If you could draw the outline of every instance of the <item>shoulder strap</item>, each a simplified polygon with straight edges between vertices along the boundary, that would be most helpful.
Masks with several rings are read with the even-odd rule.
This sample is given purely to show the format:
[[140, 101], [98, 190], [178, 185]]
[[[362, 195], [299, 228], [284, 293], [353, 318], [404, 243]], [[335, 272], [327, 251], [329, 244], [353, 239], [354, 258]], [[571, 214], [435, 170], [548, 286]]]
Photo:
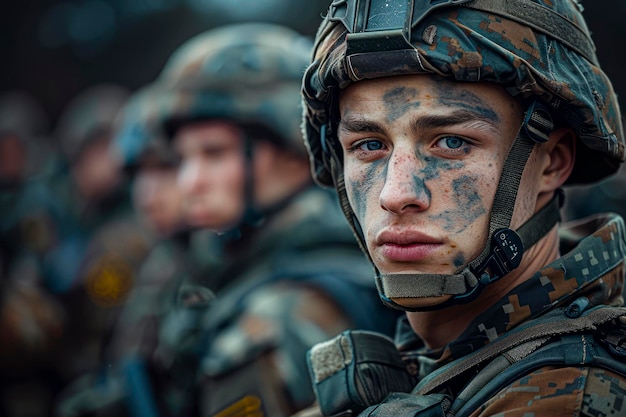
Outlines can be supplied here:
[[[618, 307], [600, 306], [584, 312], [577, 318], [565, 318], [564, 309], [557, 309], [511, 331], [474, 353], [451, 363], [435, 371], [422, 380], [414, 389], [413, 393], [422, 395], [440, 391], [454, 379], [460, 378], [471, 379], [467, 376], [472, 370], [475, 374], [480, 368], [485, 367], [489, 369], [484, 375], [485, 384], [491, 377], [490, 373], [495, 375], [529, 355], [550, 340], [558, 336], [591, 334], [596, 331], [599, 326], [626, 315], [626, 309]], [[477, 384], [482, 384], [478, 379]]]
[[576, 334], [562, 336], [533, 352], [512, 362], [507, 352], [492, 361], [457, 395], [448, 411], [449, 414], [458, 417], [468, 416], [504, 388], [515, 382], [519, 378], [545, 366], [591, 366], [610, 370], [626, 377], [626, 362], [615, 357], [604, 348], [593, 335]]

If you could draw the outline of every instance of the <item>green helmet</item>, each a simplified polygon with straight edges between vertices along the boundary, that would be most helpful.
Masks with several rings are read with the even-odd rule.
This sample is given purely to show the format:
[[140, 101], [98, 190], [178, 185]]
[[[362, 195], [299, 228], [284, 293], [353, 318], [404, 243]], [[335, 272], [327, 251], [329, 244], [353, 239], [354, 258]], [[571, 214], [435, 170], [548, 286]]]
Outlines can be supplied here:
[[599, 66], [592, 41], [577, 0], [454, 0], [372, 1], [368, 9], [364, 0], [334, 1], [317, 34], [313, 64], [307, 69], [304, 82], [305, 134], [318, 182], [328, 186], [332, 185], [329, 153], [324, 151], [325, 145], [337, 141], [332, 129], [337, 91], [358, 80], [405, 74], [431, 73], [466, 82], [481, 81], [502, 84], [511, 95], [524, 99], [534, 98], [546, 104], [557, 115], [574, 129], [587, 149], [578, 153], [575, 168], [569, 183], [582, 183], [596, 181], [616, 172], [625, 155], [624, 138], [617, 98], [610, 81]]
[[240, 125], [249, 125], [267, 130], [279, 144], [306, 155], [301, 132], [301, 108], [300, 91], [302, 76], [310, 60], [311, 42], [304, 36], [288, 28], [267, 23], [240, 23], [217, 28], [197, 35], [182, 45], [170, 58], [157, 80], [167, 91], [160, 116], [161, 123], [170, 137], [180, 124], [191, 121], [215, 118], [228, 119]]
[[311, 157], [314, 176], [319, 185], [336, 187], [345, 214], [366, 254], [367, 250], [363, 233], [347, 199], [343, 178], [342, 150], [337, 137], [339, 91], [357, 81], [398, 75], [432, 74], [463, 82], [487, 82], [501, 84], [507, 92], [527, 106], [524, 123], [505, 163], [490, 215], [489, 236], [481, 254], [453, 274], [377, 274], [376, 280], [381, 298], [392, 307], [406, 309], [394, 303], [393, 298], [412, 297], [453, 296], [433, 309], [470, 301], [488, 284], [506, 275], [518, 266], [524, 249], [533, 245], [559, 221], [560, 194], [515, 232], [509, 228], [523, 169], [535, 143], [546, 141], [555, 121], [573, 128], [585, 149], [578, 152], [573, 173], [568, 180], [570, 184], [593, 182], [615, 173], [625, 158], [625, 145], [618, 102], [611, 83], [599, 66], [594, 46], [582, 15], [582, 8], [576, 0], [334, 0], [317, 33], [312, 63], [304, 74], [303, 87], [305, 141]]
[[117, 116], [115, 123], [116, 127], [112, 147], [123, 168], [132, 172], [142, 162], [142, 158], [149, 158], [153, 162], [163, 166], [171, 166], [175, 164], [175, 159], [165, 139], [164, 134], [156, 122], [158, 111], [158, 99], [161, 95], [157, 85], [149, 84], [139, 89], [131, 95]]
[[115, 122], [118, 114], [128, 98], [129, 94], [124, 87], [113, 84], [100, 84], [89, 87], [74, 97], [66, 107], [59, 121], [55, 135], [66, 157], [70, 160], [75, 159], [86, 145], [104, 134], [111, 134], [115, 128]]

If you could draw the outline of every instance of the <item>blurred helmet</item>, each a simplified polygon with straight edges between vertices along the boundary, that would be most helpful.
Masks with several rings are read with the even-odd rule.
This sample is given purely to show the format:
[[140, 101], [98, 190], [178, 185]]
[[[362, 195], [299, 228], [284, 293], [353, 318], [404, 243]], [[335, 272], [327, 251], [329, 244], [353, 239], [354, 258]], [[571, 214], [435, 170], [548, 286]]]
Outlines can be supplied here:
[[48, 138], [49, 121], [46, 113], [41, 103], [28, 93], [20, 90], [13, 90], [0, 95], [0, 187], [16, 185], [36, 174], [43, 174], [54, 156]]
[[75, 159], [86, 145], [104, 135], [111, 135], [115, 127], [116, 118], [130, 94], [124, 87], [112, 84], [99, 84], [86, 89], [73, 98], [66, 107], [59, 121], [55, 135], [64, 154], [70, 160]]
[[534, 99], [546, 104], [553, 114], [572, 127], [586, 148], [579, 152], [570, 183], [582, 183], [596, 181], [616, 172], [625, 155], [624, 138], [617, 98], [610, 81], [599, 66], [594, 46], [582, 15], [582, 8], [577, 0], [515, 0], [504, 2], [488, 0], [393, 1], [375, 0], [346, 0], [333, 2], [317, 33], [313, 63], [307, 70], [304, 81], [305, 127], [306, 142], [311, 152], [317, 181], [323, 185], [332, 186], [329, 155], [324, 149], [337, 142], [332, 122], [338, 117], [335, 106], [338, 91], [359, 80], [396, 75], [430, 73], [466, 82], [491, 82], [503, 85], [510, 94], [523, 100]]
[[146, 85], [132, 94], [118, 114], [115, 123], [116, 127], [112, 147], [123, 168], [131, 172], [141, 164], [143, 159], [148, 158], [154, 163], [165, 166], [169, 166], [175, 163], [174, 157], [164, 136], [156, 121], [160, 91], [156, 85]]
[[301, 132], [301, 108], [300, 91], [302, 76], [310, 60], [311, 42], [306, 37], [288, 28], [267, 23], [240, 23], [217, 28], [195, 36], [180, 47], [171, 57], [157, 80], [168, 92], [162, 104], [161, 123], [170, 138], [180, 124], [192, 121], [216, 118], [231, 120], [239, 125], [264, 128], [272, 137], [268, 138], [301, 154], [306, 155]]

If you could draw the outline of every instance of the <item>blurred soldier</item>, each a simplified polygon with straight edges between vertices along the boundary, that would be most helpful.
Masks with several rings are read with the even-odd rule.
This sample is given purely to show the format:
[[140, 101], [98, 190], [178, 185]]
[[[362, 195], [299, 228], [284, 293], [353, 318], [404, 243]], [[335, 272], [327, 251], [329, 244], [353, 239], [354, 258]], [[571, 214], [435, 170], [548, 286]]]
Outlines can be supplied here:
[[64, 331], [64, 311], [48, 287], [43, 265], [47, 256], [58, 244], [64, 232], [65, 214], [56, 197], [47, 187], [47, 176], [53, 160], [48, 141], [48, 119], [39, 102], [24, 91], [10, 91], [0, 96], [0, 345], [0, 370], [3, 377], [0, 382], [0, 416], [43, 416], [48, 412], [59, 383], [57, 377], [50, 367], [50, 351]]
[[67, 176], [57, 178], [53, 185], [55, 191], [64, 202], [74, 220], [74, 231], [63, 247], [53, 255], [49, 268], [53, 271], [52, 283], [69, 315], [68, 328], [62, 343], [55, 352], [59, 371], [67, 383], [97, 367], [103, 353], [102, 346], [109, 336], [112, 326], [135, 282], [138, 269], [144, 259], [151, 244], [151, 237], [135, 217], [130, 198], [130, 186], [122, 181], [122, 170], [111, 149], [112, 136], [117, 127], [118, 115], [128, 100], [128, 90], [116, 85], [104, 84], [89, 87], [80, 93], [68, 104], [59, 121], [55, 134], [67, 163]]
[[184, 279], [187, 248], [185, 244], [187, 230], [183, 216], [181, 194], [177, 185], [177, 160], [159, 128], [154, 125], [158, 92], [154, 86], [149, 85], [136, 92], [130, 99], [121, 113], [122, 120], [112, 145], [113, 149], [132, 184], [132, 199], [135, 213], [143, 225], [153, 236], [153, 244], [149, 255], [141, 266], [136, 284], [116, 325], [104, 359], [105, 363], [119, 365], [124, 358], [132, 355], [151, 356], [155, 349], [161, 317], [173, 308], [175, 297], [180, 281]]
[[114, 415], [124, 412], [122, 383], [124, 360], [134, 356], [151, 357], [156, 349], [162, 317], [174, 308], [179, 285], [186, 279], [187, 263], [186, 231], [182, 214], [181, 196], [176, 183], [177, 165], [173, 153], [158, 128], [154, 126], [154, 116], [158, 95], [153, 86], [148, 85], [134, 93], [125, 104], [118, 117], [111, 147], [111, 152], [123, 170], [126, 178], [132, 183], [132, 202], [135, 214], [152, 239], [149, 253], [139, 269], [134, 285], [111, 331], [110, 339], [104, 341], [98, 368], [82, 376], [67, 386], [60, 397], [57, 414], [63, 416], [90, 415], [97, 412], [108, 415]]

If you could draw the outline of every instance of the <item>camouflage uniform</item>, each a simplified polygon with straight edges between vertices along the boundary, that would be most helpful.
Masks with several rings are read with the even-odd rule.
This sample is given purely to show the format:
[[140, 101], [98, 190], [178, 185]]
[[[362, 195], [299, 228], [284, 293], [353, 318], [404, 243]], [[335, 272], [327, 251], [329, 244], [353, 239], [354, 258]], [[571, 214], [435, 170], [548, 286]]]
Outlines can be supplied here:
[[[623, 415], [626, 411], [620, 399], [626, 387], [626, 359], [624, 355], [624, 313], [622, 293], [626, 252], [623, 218], [611, 213], [560, 227], [562, 256], [541, 269], [475, 318], [461, 335], [440, 349], [428, 349], [406, 320], [400, 320], [394, 341], [370, 333], [349, 331], [310, 350], [308, 358], [319, 406], [298, 415], [373, 416], [488, 416]], [[578, 138], [578, 152], [569, 184], [593, 183], [615, 173], [625, 158], [624, 138], [616, 96], [609, 80], [600, 68], [578, 1], [516, 0], [504, 3], [490, 0], [428, 2], [370, 1], [333, 2], [318, 31], [313, 59], [303, 81], [305, 139], [315, 166], [315, 178], [320, 184], [336, 188], [344, 213], [364, 248], [365, 238], [346, 193], [342, 155], [344, 151], [337, 137], [339, 92], [360, 81], [400, 75], [433, 74], [464, 82], [489, 82], [499, 84], [528, 108], [526, 118], [506, 161], [491, 210], [489, 231], [492, 238], [506, 238], [519, 184], [509, 178], [520, 177], [526, 163], [518, 145], [526, 136], [539, 143], [557, 126], [571, 126]], [[384, 304], [409, 311], [422, 311], [396, 304], [396, 298], [453, 296], [442, 304], [425, 308], [436, 310], [455, 305], [515, 269], [510, 257], [502, 257], [504, 265], [494, 264], [498, 243], [488, 242], [480, 255], [452, 274], [384, 274], [376, 270], [376, 281]], [[537, 213], [517, 231], [526, 240], [529, 229], [542, 236], [560, 221], [556, 199]], [[608, 314], [611, 318], [574, 331], [567, 330], [570, 323], [595, 314]], [[515, 241], [506, 242], [513, 255], [519, 255]], [[558, 352], [542, 367], [543, 354]], [[545, 114], [559, 116], [557, 123], [546, 119]], [[543, 117], [536, 106], [548, 105]], [[525, 249], [538, 241], [529, 239], [523, 245]]]

